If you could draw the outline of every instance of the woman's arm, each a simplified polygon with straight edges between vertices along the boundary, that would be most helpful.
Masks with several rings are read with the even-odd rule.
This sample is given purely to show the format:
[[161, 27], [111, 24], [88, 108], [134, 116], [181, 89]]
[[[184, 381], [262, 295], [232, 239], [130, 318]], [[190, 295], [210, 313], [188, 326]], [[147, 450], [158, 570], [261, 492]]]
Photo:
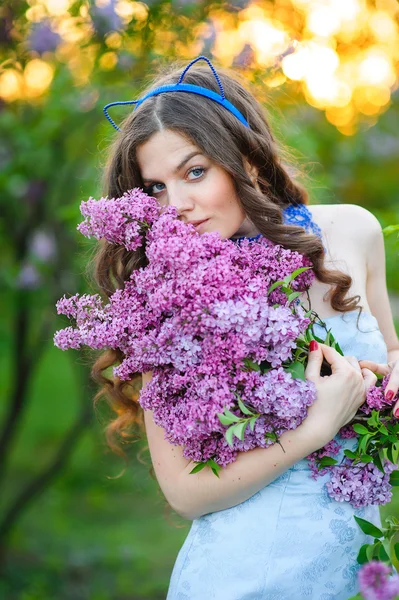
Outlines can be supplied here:
[[394, 323], [388, 293], [386, 279], [386, 259], [384, 239], [381, 226], [375, 216], [364, 208], [359, 207], [359, 217], [356, 221], [364, 241], [367, 265], [367, 278], [366, 291], [367, 299], [372, 313], [377, 320], [387, 346], [388, 354], [388, 362], [399, 359], [399, 342]]
[[[154, 468], [158, 482], [166, 498], [174, 510], [185, 518], [192, 520], [202, 515], [232, 507], [246, 500], [290, 468], [297, 462], [323, 446], [333, 438], [342, 426], [350, 421], [365, 398], [366, 386], [356, 359], [342, 357], [336, 350], [320, 344], [318, 350], [310, 352], [308, 363], [305, 373], [307, 379], [315, 384], [317, 392], [317, 399], [308, 409], [308, 416], [296, 430], [286, 432], [279, 437], [284, 450], [278, 443], [266, 448], [258, 448], [238, 454], [236, 461], [219, 471], [219, 479], [208, 467], [196, 473], [190, 474], [195, 464], [183, 458], [183, 449], [170, 444], [165, 438], [163, 429], [154, 424], [151, 411], [145, 411], [144, 415], [149, 445]], [[320, 371], [324, 355], [331, 365], [333, 374], [328, 377], [320, 377]], [[143, 384], [150, 380], [152, 374], [143, 374]], [[371, 379], [367, 385], [375, 384], [376, 376], [370, 373]], [[356, 368], [349, 363], [350, 359], [356, 363]]]
[[177, 484], [180, 496], [179, 501], [180, 508], [177, 512], [186, 519], [193, 520], [203, 515], [232, 507], [243, 502], [272, 482], [299, 461], [322, 446], [317, 444], [303, 423], [298, 429], [286, 432], [280, 436], [280, 444], [274, 444], [267, 448], [258, 448], [245, 452], [239, 453], [235, 462], [220, 470], [218, 479], [208, 467], [194, 474], [189, 473], [196, 466], [192, 461], [180, 474]]
[[[267, 448], [256, 448], [250, 451], [238, 454], [237, 460], [219, 471], [219, 479], [208, 467], [194, 474], [190, 474], [196, 463], [184, 458], [182, 447], [173, 445], [166, 439], [164, 429], [154, 423], [153, 412], [145, 410], [144, 415], [146, 431], [152, 462], [157, 480], [166, 499], [172, 508], [185, 519], [192, 520], [204, 514], [232, 507], [244, 501], [274, 480], [300, 460], [322, 446], [322, 441], [318, 442], [314, 435], [309, 433], [304, 423], [295, 430], [284, 433], [280, 438], [284, 451], [279, 444], [275, 444]], [[151, 372], [142, 374], [143, 385], [151, 380]]]

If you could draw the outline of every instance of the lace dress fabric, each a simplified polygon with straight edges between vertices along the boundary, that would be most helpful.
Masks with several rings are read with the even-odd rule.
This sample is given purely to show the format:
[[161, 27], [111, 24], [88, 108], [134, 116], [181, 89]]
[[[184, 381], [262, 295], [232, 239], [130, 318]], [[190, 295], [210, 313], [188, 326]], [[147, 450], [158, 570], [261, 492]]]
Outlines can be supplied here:
[[[231, 508], [206, 515], [193, 521], [187, 537], [178, 555], [171, 577], [167, 600], [303, 600], [345, 600], [358, 592], [357, 581], [358, 564], [356, 558], [361, 545], [373, 542], [372, 538], [362, 533], [353, 517], [358, 515], [381, 527], [378, 505], [357, 509], [347, 502], [340, 503], [330, 498], [325, 487], [329, 474], [313, 480], [306, 459], [302, 459], [277, 479], [244, 502]], [[363, 312], [359, 320], [359, 329], [356, 325], [358, 311], [334, 316], [323, 320], [333, 333], [345, 354], [382, 363], [387, 363], [387, 349], [374, 315]], [[335, 437], [336, 441], [342, 446], [338, 459], [342, 460], [344, 448], [354, 449], [357, 440]], [[321, 326], [315, 326], [315, 333], [323, 337], [323, 331]]]
[[[178, 554], [171, 577], [166, 600], [345, 600], [358, 592], [357, 581], [358, 564], [356, 558], [361, 545], [372, 542], [372, 538], [361, 531], [353, 517], [358, 515], [381, 527], [378, 505], [357, 509], [347, 502], [338, 502], [329, 497], [325, 485], [329, 478], [328, 474], [312, 480], [307, 460], [303, 459], [278, 478], [244, 502], [230, 508], [205, 515], [193, 521], [185, 541]], [[358, 311], [352, 311], [324, 319], [324, 323], [332, 332], [345, 354], [382, 363], [387, 363], [387, 348], [375, 317], [371, 313], [362, 312], [357, 326]], [[341, 446], [339, 461], [343, 458], [344, 448], [355, 449], [356, 439], [343, 439], [336, 435], [336, 440]], [[315, 325], [314, 333], [324, 339], [326, 332], [320, 325]], [[309, 232], [311, 225], [308, 221], [305, 225]], [[291, 213], [286, 221], [295, 217]]]

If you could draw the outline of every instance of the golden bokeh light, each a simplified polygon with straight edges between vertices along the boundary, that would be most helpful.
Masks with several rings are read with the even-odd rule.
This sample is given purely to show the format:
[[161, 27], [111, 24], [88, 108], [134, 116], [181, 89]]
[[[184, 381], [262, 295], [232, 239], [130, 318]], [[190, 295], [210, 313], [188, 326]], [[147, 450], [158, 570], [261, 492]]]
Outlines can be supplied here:
[[24, 94], [25, 98], [36, 98], [42, 95], [47, 90], [50, 85], [54, 75], [54, 67], [48, 63], [40, 59], [34, 59], [28, 62], [24, 70]]
[[15, 69], [10, 68], [3, 71], [0, 75], [0, 97], [5, 101], [12, 102], [22, 97], [23, 91], [23, 77], [21, 73]]
[[[155, 32], [152, 51], [162, 59], [173, 47], [173, 56], [187, 58], [211, 51], [216, 64], [228, 67], [237, 64], [245, 69], [255, 68], [264, 72], [263, 84], [269, 88], [291, 87], [294, 94], [302, 94], [307, 103], [325, 112], [328, 121], [346, 135], [352, 135], [359, 121], [373, 122], [390, 104], [391, 94], [398, 87], [399, 45], [399, 3], [395, 0], [375, 0], [372, 4], [366, 0], [277, 0], [273, 3], [253, 0], [242, 10], [226, 11], [222, 5], [210, 5], [206, 21], [193, 24], [193, 20], [176, 10], [176, 17], [182, 26], [193, 28], [192, 40], [183, 42], [176, 28], [160, 28]], [[119, 65], [119, 52], [141, 55], [144, 41], [141, 31], [148, 26], [150, 31], [152, 26], [148, 19], [153, 3], [136, 0], [116, 0], [113, 9], [122, 23], [120, 31], [112, 31], [104, 36], [105, 47], [92, 39], [94, 30], [91, 18], [91, 6], [106, 7], [111, 0], [96, 0], [81, 5], [77, 13], [72, 14], [73, 0], [28, 0], [27, 20], [32, 23], [48, 22], [61, 39], [57, 48], [41, 57], [29, 60], [24, 70], [9, 67], [0, 74], [1, 98], [9, 103], [22, 98], [29, 101], [41, 96], [49, 89], [57, 62], [67, 65], [77, 86], [86, 86], [89, 82], [95, 67], [109, 72]], [[235, 62], [244, 48], [250, 48], [250, 64]]]
[[105, 52], [101, 57], [99, 63], [101, 69], [106, 70], [112, 70], [115, 66], [117, 63], [118, 57], [117, 59], [117, 54], [114, 52]]

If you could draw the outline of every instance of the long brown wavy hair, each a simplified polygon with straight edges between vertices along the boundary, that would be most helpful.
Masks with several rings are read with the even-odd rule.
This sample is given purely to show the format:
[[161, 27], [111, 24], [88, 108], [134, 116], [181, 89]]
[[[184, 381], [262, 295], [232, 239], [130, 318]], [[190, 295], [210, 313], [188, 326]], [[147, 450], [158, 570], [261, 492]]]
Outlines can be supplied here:
[[[105, 172], [105, 192], [110, 198], [119, 197], [130, 188], [144, 187], [136, 157], [136, 149], [150, 139], [153, 134], [163, 129], [171, 130], [185, 137], [231, 176], [240, 202], [247, 216], [260, 232], [271, 241], [307, 256], [313, 263], [316, 279], [330, 286], [326, 295], [335, 311], [346, 312], [359, 308], [360, 296], [346, 297], [352, 282], [351, 277], [337, 270], [327, 270], [324, 265], [324, 247], [318, 236], [306, 233], [301, 226], [283, 224], [282, 210], [290, 204], [309, 204], [308, 193], [295, 177], [300, 171], [285, 159], [290, 153], [274, 137], [264, 110], [237, 74], [225, 69], [217, 69], [227, 97], [244, 116], [251, 127], [247, 128], [227, 110], [209, 99], [190, 93], [165, 93], [149, 98], [125, 119], [115, 140]], [[92, 370], [93, 377], [102, 387], [95, 399], [105, 396], [117, 416], [106, 428], [107, 441], [111, 448], [123, 455], [120, 442], [129, 438], [140, 437], [144, 429], [143, 411], [138, 402], [141, 379], [141, 373], [132, 374], [132, 380], [126, 383], [108, 376], [105, 371], [125, 358], [120, 351], [106, 350], [96, 361]], [[95, 282], [105, 297], [110, 297], [117, 288], [122, 288], [133, 270], [146, 266], [146, 257], [142, 248], [132, 252], [102, 240], [93, 261]], [[194, 64], [186, 74], [184, 82], [220, 92], [216, 81], [208, 66]], [[183, 67], [179, 62], [161, 69], [161, 71], [144, 92], [162, 85], [177, 83]], [[244, 167], [244, 158], [258, 170], [258, 190]]]

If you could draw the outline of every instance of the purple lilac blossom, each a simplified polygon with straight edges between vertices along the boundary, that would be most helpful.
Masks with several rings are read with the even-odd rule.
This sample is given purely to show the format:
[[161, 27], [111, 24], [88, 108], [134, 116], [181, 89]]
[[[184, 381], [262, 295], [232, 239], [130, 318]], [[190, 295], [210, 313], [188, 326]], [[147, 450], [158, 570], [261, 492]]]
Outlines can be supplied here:
[[44, 230], [36, 230], [33, 234], [29, 244], [29, 250], [33, 255], [36, 258], [45, 263], [49, 263], [56, 255], [56, 243], [55, 238], [53, 234]]
[[138, 221], [144, 222], [149, 225], [157, 218], [160, 211], [159, 203], [153, 198], [143, 193], [138, 187], [125, 193], [121, 198], [115, 199], [102, 198], [98, 201], [92, 198], [81, 203], [80, 210], [85, 219], [77, 228], [83, 235], [90, 238], [92, 236], [99, 240], [103, 238], [114, 244], [123, 244], [127, 250], [134, 250], [141, 246], [143, 241], [143, 227]]
[[21, 289], [30, 290], [37, 289], [40, 285], [42, 280], [40, 274], [35, 265], [28, 262], [25, 262], [21, 267], [21, 268], [16, 279], [16, 284], [17, 288]]
[[340, 502], [347, 501], [357, 508], [370, 505], [383, 505], [389, 503], [392, 498], [392, 487], [389, 482], [390, 474], [399, 467], [385, 458], [384, 465], [385, 473], [382, 473], [374, 463], [358, 463], [354, 465], [352, 459], [346, 458], [341, 466], [334, 466], [331, 470], [331, 477], [330, 481], [326, 483], [328, 493], [334, 499]]
[[306, 457], [308, 461], [309, 466], [312, 472], [312, 478], [315, 479], [320, 476], [323, 475], [329, 471], [328, 467], [319, 470], [317, 464], [320, 459], [324, 457], [332, 457], [337, 455], [341, 449], [341, 445], [334, 440], [332, 440], [322, 448], [316, 451]]
[[46, 52], [51, 52], [55, 51], [61, 42], [61, 36], [53, 30], [51, 23], [47, 20], [46, 20], [33, 24], [28, 39], [28, 45], [30, 49], [41, 55]]
[[[153, 377], [141, 392], [139, 401], [143, 409], [153, 411], [155, 422], [165, 430], [165, 439], [182, 446], [185, 458], [200, 462], [212, 458], [223, 467], [236, 459], [238, 452], [274, 444], [272, 437], [300, 426], [316, 396], [315, 384], [291, 376], [282, 365], [292, 360], [297, 338], [305, 332], [310, 322], [301, 306], [292, 307], [278, 288], [268, 295], [268, 287], [302, 267], [309, 267], [291, 283], [292, 290], [305, 292], [315, 278], [309, 259], [262, 238], [254, 242], [245, 239], [239, 246], [228, 240], [223, 240], [217, 232], [200, 235], [193, 226], [180, 221], [175, 207], [161, 209], [156, 200], [135, 187], [118, 199], [103, 198], [82, 203], [81, 211], [85, 219], [77, 228], [84, 236], [107, 240], [131, 250], [144, 246], [148, 265], [133, 272], [129, 280], [109, 298], [108, 304], [104, 304], [99, 295], [78, 295], [58, 300], [57, 311], [75, 321], [75, 325], [59, 331], [54, 336], [55, 345], [63, 349], [87, 346], [97, 349], [120, 349], [125, 358], [114, 369], [114, 375], [123, 380], [130, 380], [135, 373], [153, 371]], [[340, 501], [351, 501], [356, 506], [389, 501], [391, 494], [388, 480], [389, 466], [385, 477], [373, 464], [351, 466], [350, 462], [331, 471], [330, 495]], [[217, 416], [227, 408], [241, 420], [247, 419], [244, 440], [233, 437], [231, 447], [225, 439], [226, 427]], [[237, 405], [237, 394], [256, 417], [253, 430], [249, 427], [248, 418]], [[340, 447], [333, 441], [318, 453], [319, 457], [337, 453]], [[263, 373], [246, 366], [248, 361], [270, 365]], [[354, 430], [350, 426], [341, 429], [341, 437], [353, 437]], [[372, 405], [381, 400], [374, 391], [368, 395]], [[309, 463], [315, 467], [315, 458], [311, 455]]]
[[116, 0], [109, 0], [107, 4], [100, 6], [95, 5], [91, 8], [90, 13], [94, 28], [97, 34], [101, 37], [112, 31], [118, 31], [122, 29], [122, 18], [116, 13], [115, 9], [117, 2]]
[[362, 596], [367, 600], [395, 600], [399, 594], [399, 575], [390, 576], [392, 572], [389, 566], [379, 561], [374, 560], [363, 565], [358, 574], [359, 585]]
[[[293, 378], [281, 365], [291, 360], [296, 338], [305, 331], [310, 322], [301, 306], [294, 311], [287, 303], [286, 295], [277, 290], [267, 296], [269, 286], [301, 267], [309, 267], [292, 284], [293, 289], [305, 292], [314, 278], [308, 258], [265, 240], [255, 244], [246, 240], [239, 246], [228, 240], [223, 240], [217, 232], [199, 235], [195, 228], [178, 220], [176, 208], [171, 207], [161, 210], [157, 202], [136, 188], [119, 199], [90, 200], [81, 204], [81, 211], [86, 220], [77, 227], [87, 237], [104, 238], [131, 251], [144, 244], [148, 263], [146, 267], [133, 272], [123, 289], [118, 289], [105, 305], [98, 295], [85, 295], [59, 299], [56, 310], [75, 321], [75, 326], [56, 332], [54, 341], [62, 349], [84, 345], [94, 348], [119, 348], [125, 357], [113, 373], [124, 381], [138, 372], [153, 371], [153, 377], [140, 396], [141, 407], [154, 410], [154, 421], [164, 428], [166, 438], [172, 443], [184, 446], [187, 459], [204, 460], [212, 456], [223, 466], [234, 460], [238, 452], [273, 443], [265, 434], [279, 434], [299, 426], [315, 398], [314, 383]], [[218, 414], [229, 408], [240, 418], [246, 418], [237, 407], [236, 392], [258, 416], [253, 431], [248, 426], [244, 440], [233, 437], [232, 448], [225, 441], [226, 426], [221, 424]], [[271, 369], [264, 373], [244, 368], [246, 358], [259, 364], [266, 360]]]
[[381, 386], [377, 387], [373, 386], [368, 390], [365, 403], [360, 407], [360, 411], [367, 415], [371, 414], [372, 410], [377, 410], [379, 411], [391, 406], [396, 403], [399, 398], [399, 394], [397, 394], [389, 401], [384, 395], [384, 393], [389, 381], [389, 375], [386, 375], [381, 382]]

